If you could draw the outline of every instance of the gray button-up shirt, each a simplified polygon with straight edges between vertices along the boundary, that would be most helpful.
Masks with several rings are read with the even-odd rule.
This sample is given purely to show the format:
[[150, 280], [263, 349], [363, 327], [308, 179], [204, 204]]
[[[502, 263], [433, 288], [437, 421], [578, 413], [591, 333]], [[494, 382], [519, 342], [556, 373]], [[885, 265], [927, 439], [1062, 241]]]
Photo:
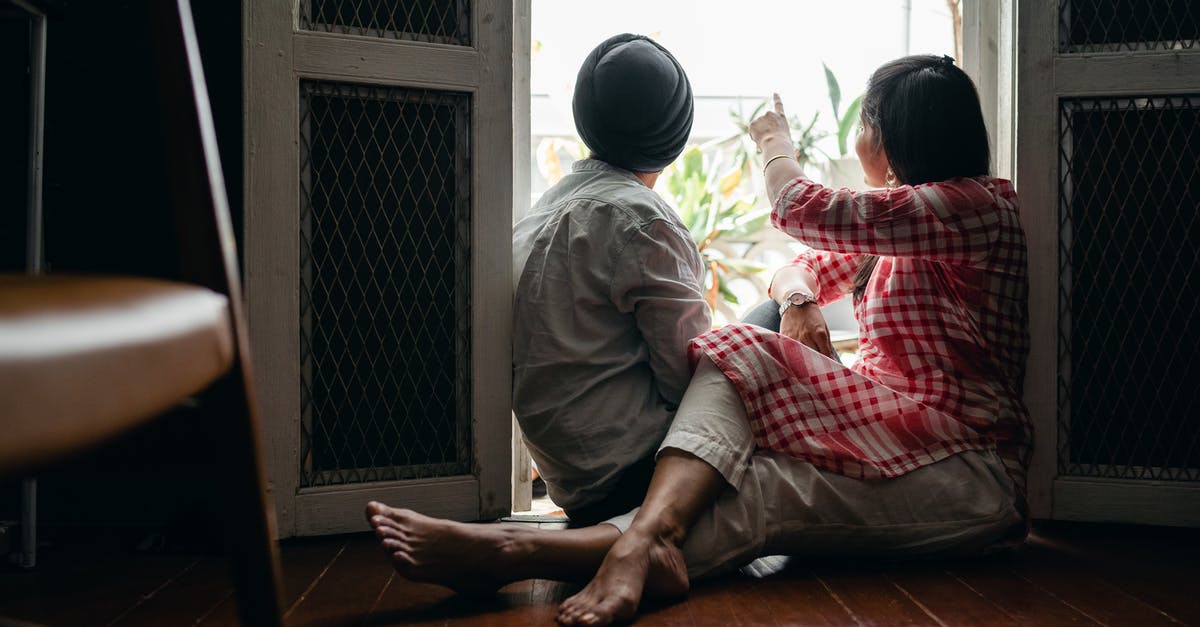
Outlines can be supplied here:
[[514, 410], [532, 455], [555, 503], [568, 509], [591, 505], [606, 497], [626, 467], [652, 454], [663, 438], [689, 380], [687, 341], [710, 328], [710, 316], [701, 288], [703, 265], [695, 244], [675, 210], [631, 173], [595, 159], [576, 162], [572, 172], [549, 190], [514, 229]]

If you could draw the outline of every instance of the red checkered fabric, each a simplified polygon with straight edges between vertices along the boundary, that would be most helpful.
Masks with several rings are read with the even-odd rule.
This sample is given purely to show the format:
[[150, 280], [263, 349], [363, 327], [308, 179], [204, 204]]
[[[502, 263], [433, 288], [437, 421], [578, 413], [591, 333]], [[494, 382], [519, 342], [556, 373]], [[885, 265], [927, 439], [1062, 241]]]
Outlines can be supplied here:
[[705, 333], [692, 341], [691, 357], [709, 356], [735, 384], [745, 402], [757, 446], [787, 453], [828, 470], [863, 479], [897, 476], [965, 450], [996, 449], [1023, 495], [1032, 427], [1021, 394], [1028, 348], [1026, 248], [1014, 190], [1008, 181], [982, 177], [867, 192], [829, 189], [801, 178], [788, 185], [775, 204], [774, 226], [812, 247], [792, 263], [812, 272], [822, 306], [847, 295], [863, 254], [881, 256], [863, 297], [854, 307], [860, 326], [860, 359], [849, 369], [785, 336], [749, 325], [734, 324]]

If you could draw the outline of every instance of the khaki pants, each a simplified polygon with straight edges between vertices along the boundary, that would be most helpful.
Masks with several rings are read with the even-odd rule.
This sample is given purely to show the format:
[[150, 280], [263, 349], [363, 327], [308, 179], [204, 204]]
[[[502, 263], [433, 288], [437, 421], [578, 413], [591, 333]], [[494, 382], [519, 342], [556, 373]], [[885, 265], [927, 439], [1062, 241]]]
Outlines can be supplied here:
[[[896, 557], [977, 553], [995, 543], [1023, 521], [1015, 506], [1014, 487], [995, 451], [965, 452], [891, 479], [861, 480], [826, 471], [782, 453], [755, 451], [744, 405], [732, 384], [709, 359], [702, 359], [659, 452], [670, 447], [690, 453], [711, 465], [727, 480], [728, 488], [693, 527], [683, 549], [691, 578], [732, 570], [764, 555], [822, 555]], [[636, 510], [606, 521], [624, 532], [632, 522]]]

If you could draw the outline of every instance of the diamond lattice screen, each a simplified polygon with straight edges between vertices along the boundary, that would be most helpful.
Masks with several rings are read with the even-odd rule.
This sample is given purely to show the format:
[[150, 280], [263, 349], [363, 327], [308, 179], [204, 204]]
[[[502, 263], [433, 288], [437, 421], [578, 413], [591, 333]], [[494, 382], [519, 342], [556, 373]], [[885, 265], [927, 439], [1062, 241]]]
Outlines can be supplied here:
[[469, 282], [470, 238], [469, 95], [448, 92], [315, 82], [301, 83], [301, 268], [302, 482], [306, 487], [457, 474], [469, 472]]
[[1164, 97], [1067, 99], [1060, 101], [1060, 198], [1059, 473], [1068, 475], [1168, 480], [1200, 480], [1200, 221], [1200, 95]]
[[1059, 0], [1059, 51], [1065, 53], [1110, 52], [1116, 51], [1196, 49], [1200, 38], [1200, 0]]
[[300, 25], [302, 29], [353, 35], [409, 40], [456, 45], [471, 45], [470, 23], [471, 19], [471, 2], [466, 0], [300, 0]]

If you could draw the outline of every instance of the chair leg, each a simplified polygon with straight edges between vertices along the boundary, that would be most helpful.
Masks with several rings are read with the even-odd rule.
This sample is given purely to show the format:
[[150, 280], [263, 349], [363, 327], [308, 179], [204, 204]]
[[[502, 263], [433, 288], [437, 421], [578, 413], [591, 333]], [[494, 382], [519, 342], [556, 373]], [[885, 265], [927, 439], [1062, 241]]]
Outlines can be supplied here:
[[241, 620], [244, 625], [275, 626], [282, 624], [281, 583], [277, 546], [273, 536], [273, 515], [267, 495], [256, 412], [249, 401], [241, 368], [235, 364], [233, 370], [214, 386], [210, 400], [212, 411], [204, 413], [221, 446], [220, 455], [213, 455], [219, 481], [214, 506], [225, 513], [225, 542], [236, 592]]
[[21, 516], [21, 545], [19, 567], [32, 570], [36, 565], [37, 541], [37, 478], [30, 477], [24, 479], [22, 483]]

